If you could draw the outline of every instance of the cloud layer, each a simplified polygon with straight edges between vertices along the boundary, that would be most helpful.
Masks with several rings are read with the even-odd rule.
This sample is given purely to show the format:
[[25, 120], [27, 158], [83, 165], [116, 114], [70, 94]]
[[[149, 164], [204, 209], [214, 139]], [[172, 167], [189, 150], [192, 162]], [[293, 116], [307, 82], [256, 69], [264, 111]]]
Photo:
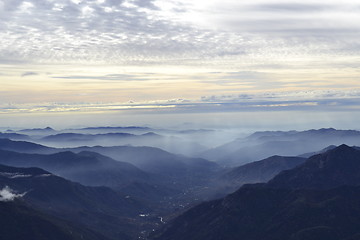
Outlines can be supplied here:
[[14, 114], [21, 113], [68, 113], [115, 112], [119, 112], [145, 113], [149, 111], [161, 113], [190, 113], [213, 112], [237, 112], [260, 111], [284, 111], [303, 111], [307, 110], [326, 111], [348, 111], [360, 109], [360, 90], [344, 91], [330, 90], [324, 91], [318, 91], [273, 92], [253, 94], [227, 95], [220, 95], [204, 96], [199, 99], [178, 99], [158, 100], [143, 102], [130, 101], [122, 103], [54, 103], [32, 104], [16, 104], [8, 105], [6, 104], [0, 105], [0, 113], [10, 113]]
[[355, 1], [345, 1], [340, 3], [333, 1], [304, 1], [298, 2], [278, 0], [266, 1], [262, 0], [246, 1], [215, 0], [207, 2], [199, 0], [192, 1], [138, 0], [91, 0], [87, 1], [75, 0], [1, 0], [0, 5], [0, 19], [2, 23], [0, 27], [0, 62], [20, 61], [45, 63], [54, 62], [85, 62], [118, 63], [131, 65], [156, 64], [201, 64], [205, 62], [224, 61], [246, 57], [275, 57], [319, 55], [346, 55], [359, 53], [360, 4]]

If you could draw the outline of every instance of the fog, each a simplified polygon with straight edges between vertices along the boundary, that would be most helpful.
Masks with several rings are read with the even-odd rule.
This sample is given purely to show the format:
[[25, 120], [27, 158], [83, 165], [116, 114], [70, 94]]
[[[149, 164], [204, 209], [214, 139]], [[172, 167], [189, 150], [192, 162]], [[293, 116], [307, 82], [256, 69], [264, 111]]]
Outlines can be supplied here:
[[0, 130], [13, 129], [36, 128], [42, 128], [49, 126], [58, 130], [63, 129], [69, 129], [89, 127], [108, 126], [139, 126], [155, 128], [162, 128], [183, 130], [190, 129], [225, 129], [244, 133], [248, 133], [265, 130], [302, 130], [328, 127], [332, 127], [340, 129], [358, 129], [358, 125], [357, 120], [360, 116], [360, 112], [356, 111], [335, 111], [331, 112], [321, 111], [270, 111], [236, 112], [214, 112], [192, 113], [154, 112], [128, 112], [75, 113], [54, 113], [38, 114], [34, 113], [20, 114], [10, 114], [2, 115], [0, 119]]

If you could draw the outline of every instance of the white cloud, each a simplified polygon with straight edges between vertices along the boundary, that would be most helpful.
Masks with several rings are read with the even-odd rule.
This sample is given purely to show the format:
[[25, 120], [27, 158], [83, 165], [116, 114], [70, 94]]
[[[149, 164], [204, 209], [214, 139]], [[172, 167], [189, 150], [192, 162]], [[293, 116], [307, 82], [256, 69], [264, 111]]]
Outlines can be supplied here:
[[288, 55], [310, 55], [323, 54], [328, 55], [347, 54], [350, 49], [355, 54], [359, 53], [359, 47], [353, 47], [358, 42], [360, 23], [359, 4], [349, 1], [338, 3], [334, 2], [312, 1], [293, 2], [277, 0], [267, 1], [223, 1], [217, 0], [209, 1], [191, 0], [181, 1], [150, 0], [104, 1], [95, 0], [83, 1], [79, 0], [65, 1], [27, 0], [29, 1], [6, 1], [2, 3], [0, 18], [2, 25], [0, 29], [0, 56], [12, 56], [17, 59], [38, 62], [96, 62], [119, 63], [131, 65], [144, 63], [169, 64], [188, 64], [210, 62], [228, 58], [240, 59], [246, 57], [250, 58], [267, 56], [284, 57], [284, 51]]
[[12, 189], [7, 186], [4, 187], [4, 188], [0, 190], [0, 201], [6, 202], [11, 201], [15, 200], [14, 199], [23, 197], [26, 193], [20, 194], [15, 193]]

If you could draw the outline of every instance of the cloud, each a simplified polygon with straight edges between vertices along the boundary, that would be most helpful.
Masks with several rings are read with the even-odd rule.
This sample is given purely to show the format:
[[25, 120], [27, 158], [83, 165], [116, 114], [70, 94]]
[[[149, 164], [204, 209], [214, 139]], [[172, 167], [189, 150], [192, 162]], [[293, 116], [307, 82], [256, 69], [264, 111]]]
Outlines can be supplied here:
[[75, 76], [77, 75], [71, 76], [55, 76], [51, 78], [68, 79], [74, 79], [72, 80], [81, 79], [92, 79], [97, 80], [116, 81], [143, 81], [152, 80], [150, 79], [149, 79], [144, 76], [135, 75], [129, 74], [110, 74], [106, 75], [90, 76], [85, 75], [81, 75]]
[[25, 72], [21, 74], [21, 77], [33, 76], [40, 75], [38, 73], [34, 72]]
[[263, 4], [252, 5], [248, 5], [245, 9], [253, 11], [273, 12], [274, 11], [279, 12], [277, 11], [284, 12], [289, 12], [293, 13], [298, 14], [302, 12], [306, 13], [319, 12], [329, 10], [336, 10], [336, 5], [313, 3], [301, 4], [303, 3], [269, 3], [271, 4], [261, 3]]
[[26, 193], [19, 194], [15, 193], [12, 189], [7, 186], [4, 187], [4, 188], [0, 190], [0, 201], [6, 202], [10, 201], [14, 201], [16, 198], [20, 198], [24, 196]]
[[0, 19], [2, 23], [0, 27], [0, 59], [8, 56], [15, 61], [29, 61], [37, 63], [70, 62], [122, 63], [128, 65], [155, 64], [186, 64], [190, 65], [243, 57], [253, 58], [257, 55], [278, 54], [274, 56], [285, 56], [281, 53], [286, 50], [287, 54], [317, 54], [320, 50], [327, 54], [338, 54], [350, 49], [359, 54], [359, 49], [353, 47], [359, 36], [359, 6], [349, 1], [340, 4], [335, 2], [306, 1], [302, 4], [276, 0], [268, 1], [226, 1], [215, 0], [208, 3], [203, 1], [152, 0], [100, 1], [95, 0], [79, 1], [15, 0], [17, 1], [3, 1], [0, 10]]
[[319, 90], [315, 91], [270, 92], [252, 94], [246, 93], [238, 94], [218, 95], [204, 96], [198, 99], [187, 99], [179, 98], [138, 102], [132, 101], [113, 103], [59, 103], [27, 104], [0, 105], [0, 113], [86, 113], [125, 112], [123, 111], [140, 113], [147, 112], [167, 112], [172, 113], [189, 112], [193, 113], [210, 112], [228, 112], [265, 111], [279, 110], [286, 111], [311, 110], [322, 111], [348, 111], [354, 109], [360, 109], [360, 90], [339, 91], [337, 90], [326, 91]]
[[[2, 0], [0, 6], [0, 64], [7, 66], [2, 73], [7, 76], [0, 78], [3, 94], [0, 98], [5, 102], [31, 102], [72, 101], [77, 102], [122, 101], [133, 99], [153, 100], [158, 99], [194, 99], [199, 95], [213, 96], [232, 95], [238, 92], [251, 91], [261, 91], [272, 92], [281, 90], [358, 88], [358, 75], [360, 48], [360, 8], [358, 3], [352, 0], [336, 1], [307, 0], [294, 2], [289, 0], [214, 0], [210, 1], [194, 0], [50, 0]], [[31, 107], [20, 105], [21, 111], [30, 111]], [[154, 76], [145, 75], [143, 71], [155, 71]], [[65, 108], [49, 106], [50, 111]], [[46, 71], [54, 73], [47, 76]], [[40, 77], [32, 78], [37, 73]], [[39, 106], [46, 111], [47, 107]]]

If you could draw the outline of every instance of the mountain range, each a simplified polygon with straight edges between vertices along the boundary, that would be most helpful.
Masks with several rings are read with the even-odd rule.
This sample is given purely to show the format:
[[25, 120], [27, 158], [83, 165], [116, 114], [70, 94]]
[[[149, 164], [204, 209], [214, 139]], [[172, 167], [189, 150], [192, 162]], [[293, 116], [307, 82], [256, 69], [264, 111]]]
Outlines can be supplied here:
[[331, 145], [339, 145], [343, 144], [352, 145], [360, 145], [360, 131], [350, 130], [338, 130], [331, 128], [325, 129], [301, 131], [289, 131], [287, 132], [277, 131], [257, 132], [245, 138], [239, 138], [226, 144], [217, 147], [203, 152], [200, 156], [206, 159], [213, 160], [222, 165], [230, 167], [240, 166], [250, 162], [257, 161], [273, 155], [288, 156], [297, 156], [305, 153], [316, 152]]
[[[21, 239], [66, 239], [113, 240], [117, 239], [132, 240], [137, 239], [166, 240], [215, 240], [219, 239], [276, 240], [288, 239], [292, 240], [331, 239], [344, 240], [359, 239], [360, 235], [360, 148], [347, 146], [359, 145], [360, 132], [351, 130], [322, 129], [303, 131], [278, 131], [258, 132], [206, 151], [200, 139], [205, 137], [206, 146], [223, 140], [211, 139], [221, 132], [202, 129], [181, 131], [135, 127], [102, 127], [58, 131], [51, 128], [27, 129], [0, 134], [0, 210], [2, 214], [0, 236], [6, 240]], [[177, 151], [166, 151], [165, 145], [173, 147]], [[133, 141], [135, 146], [128, 145]]]
[[278, 239], [303, 240], [314, 239], [357, 239], [360, 235], [360, 183], [359, 179], [360, 157], [360, 151], [345, 145], [341, 145], [322, 154], [316, 155], [294, 168], [280, 173], [267, 183], [245, 185], [235, 192], [221, 199], [203, 203], [193, 208], [176, 218], [162, 229], [153, 235], [151, 239], [162, 240], [169, 239], [173, 240], [192, 239], [202, 240], [229, 239], [250, 239], [254, 240], [261, 239], [273, 240]]

